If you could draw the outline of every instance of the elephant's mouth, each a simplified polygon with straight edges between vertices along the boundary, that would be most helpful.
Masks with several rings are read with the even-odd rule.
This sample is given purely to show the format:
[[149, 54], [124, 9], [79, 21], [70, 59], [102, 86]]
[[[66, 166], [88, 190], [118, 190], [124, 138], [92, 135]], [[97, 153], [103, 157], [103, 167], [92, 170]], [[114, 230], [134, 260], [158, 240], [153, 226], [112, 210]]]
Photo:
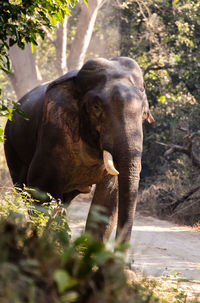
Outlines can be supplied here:
[[113, 158], [111, 154], [112, 153], [107, 152], [109, 151], [103, 150], [103, 155], [104, 165], [108, 173], [112, 175], [119, 175], [119, 173], [116, 169], [114, 165]]

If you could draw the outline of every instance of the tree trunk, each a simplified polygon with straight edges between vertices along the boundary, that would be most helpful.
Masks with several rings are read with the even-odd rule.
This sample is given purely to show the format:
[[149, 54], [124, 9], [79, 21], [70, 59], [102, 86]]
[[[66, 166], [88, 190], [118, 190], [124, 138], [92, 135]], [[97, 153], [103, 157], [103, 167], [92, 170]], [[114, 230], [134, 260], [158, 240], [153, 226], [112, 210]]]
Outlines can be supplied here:
[[[72, 44], [70, 52], [67, 60], [66, 61], [67, 45], [67, 16], [64, 20], [62, 25], [58, 25], [56, 32], [57, 37], [55, 41], [51, 34], [48, 30], [44, 28], [46, 32], [47, 36], [50, 40], [56, 47], [56, 57], [55, 64], [58, 71], [59, 76], [67, 72], [67, 66], [69, 70], [78, 69], [82, 66], [91, 38], [92, 34], [98, 11], [102, 4], [103, 4], [104, 0], [88, 0], [88, 7], [83, 3], [81, 12], [74, 40]], [[10, 76], [11, 82], [15, 92], [18, 99], [22, 97], [25, 93], [29, 91], [40, 83], [40, 79], [37, 68], [35, 64], [35, 59], [33, 54], [32, 54], [30, 45], [26, 45], [25, 50], [20, 50], [17, 46], [13, 46], [9, 51], [10, 58], [12, 63], [12, 72]]]
[[39, 84], [39, 80], [38, 80], [36, 67], [35, 63], [35, 59], [33, 53], [32, 53], [30, 45], [27, 44], [24, 50], [22, 50], [16, 45], [10, 48], [9, 53], [12, 64], [12, 72], [10, 76], [11, 82], [13, 86], [15, 92], [18, 99], [20, 98], [26, 93]]
[[63, 23], [57, 25], [56, 34], [55, 47], [56, 45], [56, 67], [58, 71], [58, 75], [60, 76], [66, 73], [67, 71], [66, 52], [67, 54], [67, 24], [68, 18], [69, 17], [65, 16]]
[[100, 8], [104, 1], [105, 0], [88, 0], [88, 8], [83, 2], [81, 13], [80, 15], [78, 24], [75, 37], [73, 42], [71, 48], [67, 61], [68, 70], [80, 69], [83, 64], [86, 53], [90, 42], [94, 26], [99, 8]]

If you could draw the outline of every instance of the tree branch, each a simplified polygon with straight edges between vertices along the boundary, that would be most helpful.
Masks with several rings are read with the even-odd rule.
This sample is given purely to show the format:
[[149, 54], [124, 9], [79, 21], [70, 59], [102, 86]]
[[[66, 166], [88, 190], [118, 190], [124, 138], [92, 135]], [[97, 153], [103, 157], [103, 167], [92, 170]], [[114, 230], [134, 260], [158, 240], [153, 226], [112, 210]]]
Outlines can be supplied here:
[[193, 133], [189, 132], [189, 130], [185, 128], [177, 128], [180, 130], [184, 132], [186, 132], [186, 134], [184, 137], [184, 138], [186, 142], [186, 146], [183, 146], [170, 143], [169, 144], [161, 143], [163, 142], [158, 142], [156, 141], [157, 144], [164, 146], [168, 148], [166, 152], [165, 151], [164, 156], [167, 156], [175, 152], [177, 152], [182, 153], [186, 155], [191, 159], [193, 166], [198, 167], [196, 168], [200, 169], [200, 160], [196, 154], [193, 150], [193, 140], [196, 134], [197, 133]]
[[198, 186], [192, 189], [188, 192], [182, 196], [182, 197], [171, 203], [168, 207], [169, 207], [171, 211], [173, 211], [181, 204], [186, 200], [192, 195], [198, 191], [199, 189], [200, 191], [200, 186]]
[[44, 31], [47, 37], [47, 38], [50, 40], [51, 44], [52, 42], [55, 47], [55, 40], [48, 29], [43, 25], [41, 25], [42, 30]]
[[162, 70], [169, 69], [173, 67], [172, 65], [167, 64], [165, 65], [159, 66], [151, 65], [146, 68], [144, 72], [144, 77], [149, 71], [153, 70], [155, 71], [158, 70]]
[[104, 1], [105, 0], [88, 0], [88, 7], [83, 3], [81, 10], [77, 27], [76, 34], [72, 43], [69, 55], [68, 54], [67, 62], [68, 70], [76, 70], [80, 69], [83, 64], [85, 57], [91, 38], [98, 11]]
[[[160, 142], [155, 141], [158, 144], [168, 148], [167, 149], [163, 156], [167, 156], [175, 152], [177, 152], [185, 154], [191, 159], [193, 166], [198, 167], [196, 168], [200, 169], [200, 161], [197, 156], [193, 150], [193, 140], [196, 134], [189, 131], [188, 128], [180, 127], [178, 129], [187, 134], [183, 137], [186, 142], [186, 146], [183, 146], [171, 143], [167, 144]], [[172, 212], [181, 204], [186, 200], [192, 195], [198, 191], [200, 190], [200, 186], [197, 186], [185, 194], [180, 198], [167, 205], [166, 208], [170, 209]]]
[[164, 154], [164, 156], [167, 156], [175, 152], [178, 152], [183, 153], [189, 156], [189, 154], [188, 149], [182, 146], [174, 144], [171, 143], [167, 144], [160, 142], [158, 142], [156, 141], [157, 144], [164, 146], [168, 148], [167, 150]]

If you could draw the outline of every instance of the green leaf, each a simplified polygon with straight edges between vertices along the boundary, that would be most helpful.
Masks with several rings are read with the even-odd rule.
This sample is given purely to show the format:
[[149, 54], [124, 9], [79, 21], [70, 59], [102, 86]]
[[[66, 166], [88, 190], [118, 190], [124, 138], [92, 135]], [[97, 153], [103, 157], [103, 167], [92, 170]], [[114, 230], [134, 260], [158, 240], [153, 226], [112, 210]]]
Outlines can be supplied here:
[[4, 132], [2, 128], [0, 128], [0, 142], [4, 142], [4, 135], [3, 137], [4, 133]]
[[88, 1], [86, 0], [84, 0], [84, 2], [88, 8]]
[[35, 44], [31, 41], [31, 50], [33, 54], [35, 48]]
[[54, 280], [56, 281], [59, 293], [63, 293], [65, 290], [70, 288], [76, 285], [77, 285], [77, 280], [73, 278], [64, 270], [59, 269], [61, 270], [56, 270], [54, 274]]
[[163, 94], [163, 96], [161, 96], [157, 99], [163, 104], [167, 103], [166, 102], [166, 98]]
[[173, 6], [177, 6], [177, 3], [180, 1], [178, 0], [173, 0], [172, 3]]
[[112, 252], [110, 251], [102, 250], [101, 252], [96, 255], [94, 259], [96, 265], [97, 263], [98, 267], [99, 265], [103, 265], [107, 260], [113, 257]]
[[81, 246], [85, 246], [87, 244], [88, 246], [88, 242], [91, 242], [92, 238], [91, 234], [85, 234], [87, 233], [83, 234], [77, 238], [74, 242], [75, 246], [77, 247]]
[[78, 296], [77, 292], [73, 291], [70, 291], [68, 292], [62, 296], [62, 300], [60, 301], [64, 302], [68, 302], [66, 303], [71, 302], [77, 302]]
[[2, 104], [0, 108], [0, 116], [1, 116], [10, 120], [12, 120], [12, 112], [13, 112], [12, 108], [9, 107], [4, 104]]
[[16, 113], [17, 113], [26, 120], [30, 120], [29, 119], [26, 113], [20, 108], [18, 103], [14, 101], [11, 103], [14, 105], [14, 109]]
[[60, 21], [57, 19], [59, 19], [57, 15], [53, 14], [50, 16], [49, 17], [50, 21], [52, 25], [56, 26], [58, 21]]

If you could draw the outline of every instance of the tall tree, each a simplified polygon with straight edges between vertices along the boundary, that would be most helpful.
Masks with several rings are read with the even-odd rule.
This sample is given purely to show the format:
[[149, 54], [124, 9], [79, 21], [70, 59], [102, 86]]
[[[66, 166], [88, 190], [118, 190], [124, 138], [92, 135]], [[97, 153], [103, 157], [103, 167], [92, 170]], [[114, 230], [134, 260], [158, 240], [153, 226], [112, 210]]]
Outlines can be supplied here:
[[12, 46], [9, 50], [9, 55], [12, 63], [12, 67], [11, 72], [9, 75], [11, 82], [17, 97], [18, 98], [22, 97], [23, 95], [31, 89], [39, 84], [39, 80], [38, 78], [37, 71], [35, 63], [35, 58], [33, 53], [32, 53], [30, 44], [26, 44], [24, 50], [22, 50], [16, 45]]
[[82, 65], [89, 45], [91, 38], [98, 11], [101, 6], [105, 1], [103, 0], [89, 0], [88, 3], [88, 7], [85, 6], [87, 5], [82, 4], [81, 14], [80, 15], [76, 33], [74, 40], [72, 44], [70, 52], [67, 61], [68, 69], [70, 70], [75, 69], [79, 69]]
[[[58, 75], [62, 75], [69, 70], [78, 69], [82, 66], [91, 38], [98, 11], [105, 0], [88, 0], [88, 6], [83, 2], [82, 2], [80, 14], [78, 18], [78, 23], [75, 36], [69, 51], [68, 52], [68, 59], [67, 56], [67, 24], [68, 18], [66, 15], [60, 23], [57, 22], [55, 34], [54, 35], [50, 32], [48, 28], [42, 25], [42, 29], [53, 44], [56, 50], [55, 66], [58, 72]], [[9, 52], [12, 63], [12, 72], [11, 76], [13, 87], [18, 98], [19, 98], [25, 93], [39, 83], [37, 71], [35, 64], [35, 60], [34, 56], [31, 52], [29, 47], [27, 47], [26, 52], [26, 57], [22, 50], [17, 50], [16, 52], [16, 47], [11, 47]]]
[[63, 21], [63, 22], [57, 24], [56, 33], [55, 48], [56, 46], [56, 67], [58, 71], [58, 75], [62, 75], [67, 72], [67, 28], [68, 18], [66, 15]]

